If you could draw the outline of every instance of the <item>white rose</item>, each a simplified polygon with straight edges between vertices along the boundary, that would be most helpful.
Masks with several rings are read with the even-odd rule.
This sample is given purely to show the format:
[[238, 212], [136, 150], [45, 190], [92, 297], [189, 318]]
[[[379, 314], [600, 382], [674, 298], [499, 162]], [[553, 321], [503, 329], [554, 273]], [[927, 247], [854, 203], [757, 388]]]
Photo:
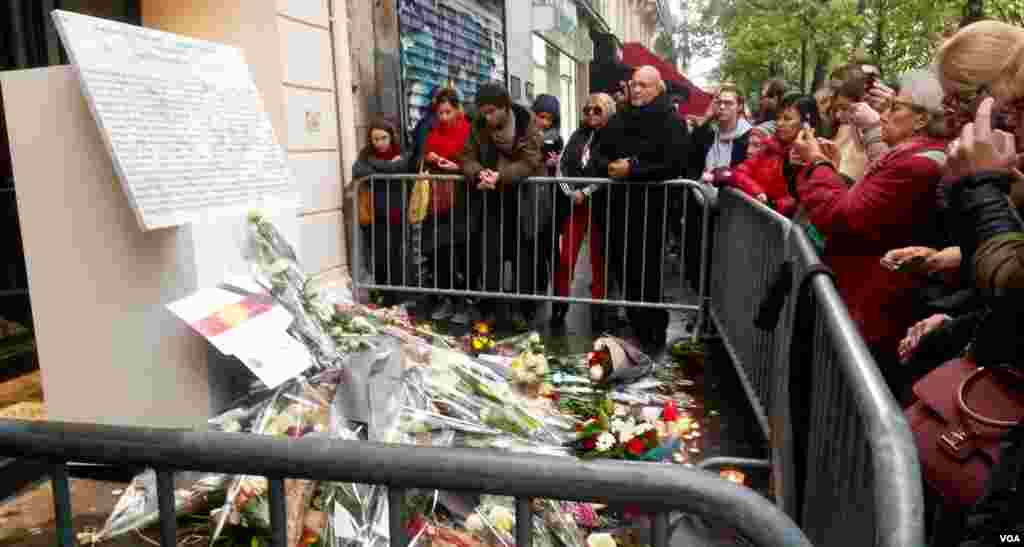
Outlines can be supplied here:
[[596, 444], [595, 446], [597, 450], [602, 452], [610, 450], [615, 444], [615, 437], [611, 434], [607, 432], [602, 432], [596, 440]]
[[603, 369], [600, 365], [595, 365], [590, 368], [590, 376], [591, 380], [595, 381], [599, 381], [603, 379], [604, 373]]
[[483, 520], [477, 513], [472, 513], [466, 520], [465, 526], [467, 530], [474, 533], [483, 531], [485, 527]]
[[642, 417], [648, 422], [655, 422], [660, 418], [662, 410], [658, 407], [644, 407], [641, 412]]
[[617, 547], [617, 543], [610, 533], [593, 533], [587, 539], [587, 543], [588, 547]]

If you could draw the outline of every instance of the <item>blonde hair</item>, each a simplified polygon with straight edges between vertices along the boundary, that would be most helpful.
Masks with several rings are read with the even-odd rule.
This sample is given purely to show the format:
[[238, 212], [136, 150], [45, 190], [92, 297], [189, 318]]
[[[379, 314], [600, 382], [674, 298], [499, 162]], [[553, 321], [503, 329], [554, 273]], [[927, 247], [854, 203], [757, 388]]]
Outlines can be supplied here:
[[592, 93], [589, 98], [589, 103], [594, 104], [601, 107], [603, 111], [607, 113], [609, 117], [616, 113], [616, 104], [614, 99], [607, 93]]
[[985, 20], [974, 23], [963, 28], [943, 44], [936, 57], [935, 70], [946, 94], [955, 94], [975, 91], [981, 86], [987, 86], [993, 95], [1002, 101], [1010, 101], [1024, 94], [1024, 29], [998, 21]]

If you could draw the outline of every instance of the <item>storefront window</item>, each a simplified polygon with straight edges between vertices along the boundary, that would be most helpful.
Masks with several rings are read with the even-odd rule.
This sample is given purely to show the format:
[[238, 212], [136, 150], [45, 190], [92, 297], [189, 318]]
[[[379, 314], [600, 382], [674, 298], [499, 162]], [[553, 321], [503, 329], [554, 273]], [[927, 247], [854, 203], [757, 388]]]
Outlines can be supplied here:
[[565, 141], [579, 125], [579, 114], [577, 110], [576, 87], [577, 83], [576, 79], [577, 61], [535, 34], [533, 38], [533, 62], [532, 77], [535, 95], [544, 94], [554, 95], [559, 99], [562, 135]]

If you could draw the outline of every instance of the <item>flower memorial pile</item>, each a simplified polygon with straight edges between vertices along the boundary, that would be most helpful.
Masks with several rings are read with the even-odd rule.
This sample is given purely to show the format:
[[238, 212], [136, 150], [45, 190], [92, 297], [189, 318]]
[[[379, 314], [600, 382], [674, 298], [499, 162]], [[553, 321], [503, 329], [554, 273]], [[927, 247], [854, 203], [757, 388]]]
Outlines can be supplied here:
[[[601, 338], [590, 356], [550, 357], [536, 332], [497, 342], [488, 323], [478, 323], [463, 343], [414, 322], [402, 311], [328, 300], [299, 268], [292, 249], [263, 215], [252, 214], [247, 252], [255, 281], [295, 318], [288, 333], [308, 347], [316, 365], [272, 390], [255, 382], [253, 391], [208, 423], [215, 431], [286, 438], [316, 437], [404, 444], [413, 447], [465, 447], [561, 457], [616, 458], [639, 461], [675, 461], [692, 429], [681, 409], [686, 396], [659, 394], [661, 382], [644, 375], [653, 365], [620, 339]], [[388, 495], [384, 486], [297, 480], [285, 480], [288, 546], [385, 547], [388, 543]], [[514, 498], [411, 489], [399, 509], [412, 544], [418, 547], [514, 547], [515, 509]], [[180, 517], [204, 524], [211, 545], [269, 545], [268, 482], [262, 477], [181, 474], [191, 485], [175, 492], [175, 510]], [[587, 503], [535, 499], [532, 514], [532, 543], [538, 547], [614, 547], [617, 527], [630, 520], [619, 511]], [[100, 531], [82, 539], [98, 543], [157, 523], [156, 480], [152, 470], [135, 478]]]

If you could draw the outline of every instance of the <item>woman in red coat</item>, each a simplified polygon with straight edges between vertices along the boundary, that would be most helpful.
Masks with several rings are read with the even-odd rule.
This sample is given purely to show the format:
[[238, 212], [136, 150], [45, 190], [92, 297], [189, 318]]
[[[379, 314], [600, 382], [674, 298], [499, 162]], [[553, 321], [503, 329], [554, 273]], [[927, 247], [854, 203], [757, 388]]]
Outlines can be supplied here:
[[813, 132], [803, 130], [794, 144], [795, 152], [810, 165], [797, 178], [797, 194], [811, 221], [828, 240], [823, 260], [836, 274], [838, 289], [890, 386], [899, 393], [899, 366], [896, 358], [899, 341], [916, 319], [915, 301], [918, 282], [908, 274], [884, 267], [880, 261], [887, 250], [934, 240], [937, 233], [936, 187], [946, 162], [947, 130], [942, 102], [943, 92], [934, 75], [924, 70], [908, 72], [901, 80], [901, 90], [882, 117], [883, 137], [892, 149], [871, 167], [860, 183], [850, 188], [824, 153]]

